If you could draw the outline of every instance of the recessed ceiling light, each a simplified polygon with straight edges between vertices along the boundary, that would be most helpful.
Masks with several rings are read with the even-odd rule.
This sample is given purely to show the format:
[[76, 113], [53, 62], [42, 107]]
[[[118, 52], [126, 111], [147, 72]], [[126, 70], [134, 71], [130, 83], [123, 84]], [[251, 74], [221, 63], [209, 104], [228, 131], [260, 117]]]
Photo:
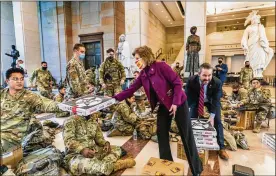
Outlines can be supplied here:
[[235, 26], [234, 29], [236, 28]]
[[169, 19], [168, 21], [170, 21]]
[[160, 12], [165, 12], [163, 10]]

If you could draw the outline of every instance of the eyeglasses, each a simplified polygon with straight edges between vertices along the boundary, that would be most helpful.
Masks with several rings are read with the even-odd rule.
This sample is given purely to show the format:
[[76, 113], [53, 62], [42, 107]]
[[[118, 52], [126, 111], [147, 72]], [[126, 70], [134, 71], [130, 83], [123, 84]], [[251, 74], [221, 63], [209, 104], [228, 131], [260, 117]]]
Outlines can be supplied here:
[[14, 77], [9, 80], [18, 81], [24, 81], [24, 77], [19, 78], [15, 77]]

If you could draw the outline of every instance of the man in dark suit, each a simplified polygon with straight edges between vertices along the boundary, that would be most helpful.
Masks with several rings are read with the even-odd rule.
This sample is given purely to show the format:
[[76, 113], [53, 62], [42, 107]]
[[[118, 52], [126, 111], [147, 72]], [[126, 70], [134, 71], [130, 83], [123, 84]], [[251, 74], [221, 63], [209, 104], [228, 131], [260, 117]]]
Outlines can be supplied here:
[[222, 82], [217, 78], [212, 76], [212, 68], [210, 64], [205, 63], [200, 66], [199, 74], [189, 78], [187, 82], [185, 91], [188, 98], [188, 103], [190, 110], [190, 118], [196, 118], [199, 116], [203, 116], [204, 112], [204, 106], [206, 106], [210, 114], [210, 119], [209, 119], [211, 123], [215, 128], [217, 132], [217, 140], [220, 147], [219, 156], [223, 159], [228, 160], [229, 157], [224, 149], [224, 143], [223, 126], [221, 120], [221, 107], [220, 100], [222, 93]]
[[215, 66], [216, 70], [216, 77], [220, 79], [222, 83], [222, 86], [225, 81], [227, 76], [228, 69], [228, 66], [227, 65], [223, 63], [223, 59], [224, 58], [220, 57], [219, 56], [218, 61], [219, 64]]

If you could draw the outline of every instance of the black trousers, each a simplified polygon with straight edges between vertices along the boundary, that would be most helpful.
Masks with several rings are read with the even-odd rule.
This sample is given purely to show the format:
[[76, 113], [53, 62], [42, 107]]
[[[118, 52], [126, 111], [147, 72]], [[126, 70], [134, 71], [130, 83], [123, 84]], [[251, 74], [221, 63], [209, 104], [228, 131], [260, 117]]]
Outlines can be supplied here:
[[[203, 169], [201, 160], [199, 158], [198, 152], [196, 146], [192, 129], [191, 124], [191, 120], [188, 115], [189, 115], [189, 112], [187, 102], [185, 102], [185, 103], [178, 107], [176, 114], [175, 119], [183, 144], [189, 165], [193, 175], [196, 175], [201, 173]], [[171, 126], [172, 116], [170, 116], [170, 113], [164, 105], [160, 105], [159, 108], [157, 116], [157, 133], [159, 148], [160, 159], [167, 159], [165, 160], [173, 161], [172, 155], [171, 153], [169, 137], [169, 133]]]

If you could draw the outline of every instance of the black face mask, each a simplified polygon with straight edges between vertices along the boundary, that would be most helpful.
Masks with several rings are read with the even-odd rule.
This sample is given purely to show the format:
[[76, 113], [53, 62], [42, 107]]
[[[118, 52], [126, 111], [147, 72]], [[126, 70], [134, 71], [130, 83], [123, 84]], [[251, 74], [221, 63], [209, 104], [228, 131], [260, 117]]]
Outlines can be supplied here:
[[233, 91], [234, 94], [237, 94], [239, 92], [237, 91]]
[[251, 66], [249, 65], [244, 66], [248, 68]]
[[176, 68], [179, 68], [179, 65], [176, 65]]
[[218, 61], [219, 64], [223, 63], [221, 62], [223, 61]]
[[47, 70], [47, 67], [42, 67], [42, 70]]

